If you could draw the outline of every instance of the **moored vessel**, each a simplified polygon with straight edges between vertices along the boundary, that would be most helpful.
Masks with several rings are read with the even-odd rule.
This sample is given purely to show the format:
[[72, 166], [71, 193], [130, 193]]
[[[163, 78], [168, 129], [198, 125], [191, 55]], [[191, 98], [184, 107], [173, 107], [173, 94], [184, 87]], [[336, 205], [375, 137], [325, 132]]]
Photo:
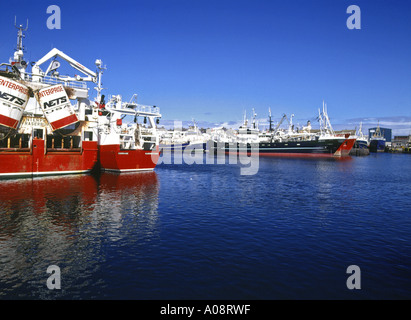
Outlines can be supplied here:
[[[27, 28], [18, 26], [17, 47], [10, 63], [2, 63], [0, 73], [0, 177], [26, 177], [46, 175], [81, 173], [90, 172], [94, 167], [97, 160], [97, 136], [93, 134], [93, 123], [85, 118], [85, 104], [88, 100], [88, 90], [85, 81], [71, 77], [60, 77], [56, 70], [59, 65], [55, 59], [58, 55], [87, 76], [86, 82], [95, 80], [95, 74], [55, 48], [36, 62], [32, 63], [31, 74], [28, 70], [29, 63], [24, 60], [22, 39]], [[54, 59], [44, 73], [40, 66], [52, 57]], [[76, 101], [74, 107], [71, 103], [72, 99]]]
[[193, 121], [193, 126], [191, 126], [186, 130], [181, 129], [177, 130], [176, 128], [171, 131], [167, 131], [167, 130], [160, 135], [160, 153], [177, 152], [181, 151], [186, 150], [197, 152], [207, 152], [207, 146], [208, 136], [200, 131], [194, 119]]
[[376, 153], [377, 152], [385, 152], [386, 140], [383, 135], [380, 128], [379, 123], [375, 131], [371, 137], [370, 136], [369, 147], [370, 152]]
[[[114, 94], [106, 105], [102, 94], [101, 78], [104, 68], [100, 59], [95, 60], [97, 71], [93, 72], [63, 52], [55, 48], [40, 59], [29, 64], [23, 58], [23, 34], [25, 30], [21, 25], [18, 29], [18, 45], [11, 63], [1, 63], [0, 78], [0, 178], [9, 177], [30, 177], [34, 176], [85, 173], [100, 169], [119, 172], [128, 171], [153, 170], [159, 157], [156, 124], [161, 116], [159, 109], [154, 106], [145, 106], [137, 104], [137, 94], [127, 103], [123, 102], [121, 96]], [[61, 64], [60, 59], [82, 75], [63, 75], [59, 72]], [[88, 83], [96, 84], [97, 95], [95, 99], [90, 99]], [[49, 61], [47, 69], [43, 71], [40, 66]], [[134, 123], [126, 123], [129, 118], [134, 119]], [[139, 123], [137, 119], [144, 119], [144, 123]], [[30, 64], [32, 72], [27, 72]]]
[[358, 156], [369, 155], [369, 142], [367, 136], [364, 135], [362, 131], [362, 122], [361, 122], [359, 127], [356, 131], [355, 136], [356, 140], [352, 149], [350, 153], [350, 155], [354, 155]]
[[[118, 172], [145, 171], [149, 171], [154, 169], [159, 158], [159, 137], [156, 130], [156, 126], [161, 116], [159, 108], [155, 106], [148, 106], [137, 104], [137, 95], [134, 95], [130, 102], [123, 102], [121, 95], [115, 95], [105, 104], [103, 95], [99, 107], [99, 164], [102, 170]], [[126, 118], [131, 118], [133, 121], [126, 122]], [[143, 123], [138, 122], [142, 118]]]
[[[258, 139], [251, 139], [232, 142], [220, 142], [214, 141], [213, 147], [215, 153], [221, 152], [230, 153], [248, 153], [257, 152], [261, 156], [309, 157], [344, 157], [348, 156], [356, 140], [355, 136], [350, 138], [349, 134], [343, 135], [335, 134], [329, 120], [325, 105], [323, 103], [323, 111], [319, 112], [320, 132], [311, 132], [311, 124], [309, 121], [306, 126], [301, 129], [296, 129], [292, 123], [293, 114], [289, 119], [285, 114], [274, 129], [271, 128], [271, 118], [270, 121], [270, 132], [264, 133], [264, 135], [259, 135]], [[284, 120], [288, 120], [289, 125], [287, 130], [281, 130], [280, 127]], [[252, 129], [248, 137], [252, 137]]]

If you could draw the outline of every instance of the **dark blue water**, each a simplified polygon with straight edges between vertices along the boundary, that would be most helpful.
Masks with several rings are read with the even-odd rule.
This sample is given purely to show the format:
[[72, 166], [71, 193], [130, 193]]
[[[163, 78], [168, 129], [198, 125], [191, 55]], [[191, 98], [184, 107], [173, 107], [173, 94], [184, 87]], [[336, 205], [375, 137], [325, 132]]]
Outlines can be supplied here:
[[[240, 165], [224, 164], [170, 165], [160, 164], [153, 173], [91, 175], [0, 181], [0, 299], [340, 299], [411, 299], [411, 156], [395, 154], [373, 154], [366, 157], [354, 157], [349, 160], [261, 158], [257, 175], [240, 175]], [[61, 271], [61, 290], [48, 290], [46, 282], [50, 275], [46, 271], [49, 265], [57, 265]], [[349, 276], [346, 272], [349, 265], [357, 265], [361, 271], [361, 289], [348, 290], [346, 283]]]

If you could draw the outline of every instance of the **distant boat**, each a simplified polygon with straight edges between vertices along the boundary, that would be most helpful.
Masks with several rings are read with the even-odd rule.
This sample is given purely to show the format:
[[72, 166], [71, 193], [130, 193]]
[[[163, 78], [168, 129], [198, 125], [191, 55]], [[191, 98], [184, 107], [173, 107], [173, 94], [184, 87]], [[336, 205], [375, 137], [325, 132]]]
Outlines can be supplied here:
[[378, 125], [375, 131], [371, 137], [370, 140], [369, 144], [369, 148], [370, 152], [384, 152], [385, 148], [386, 140], [383, 136], [378, 122]]
[[360, 126], [356, 133], [356, 141], [354, 144], [354, 148], [361, 149], [367, 149], [368, 147], [369, 142], [367, 136], [363, 134], [362, 129], [362, 123], [361, 121]]
[[[332, 128], [327, 113], [326, 108], [323, 104], [323, 112], [319, 112], [320, 132], [316, 133], [311, 132], [311, 125], [309, 122], [305, 128], [295, 130], [292, 120], [293, 114], [289, 120], [285, 113], [276, 127], [269, 134], [265, 134], [265, 139], [262, 139], [262, 135], [257, 135], [256, 139], [252, 140], [254, 127], [246, 130], [246, 123], [241, 128], [241, 132], [247, 132], [248, 139], [240, 139], [236, 142], [227, 142], [223, 143], [216, 141], [214, 143], [214, 152], [218, 153], [219, 150], [226, 153], [249, 153], [253, 151], [253, 145], [258, 147], [258, 152], [260, 156], [313, 157], [341, 157], [348, 156], [356, 140], [355, 138], [349, 137], [349, 134], [345, 135], [341, 135], [335, 134]], [[285, 119], [288, 121], [289, 125], [287, 130], [278, 129]], [[239, 137], [246, 135], [238, 133]]]
[[357, 129], [354, 136], [356, 140], [352, 149], [350, 153], [350, 155], [360, 156], [364, 156], [369, 155], [370, 151], [369, 150], [369, 144], [368, 137], [363, 134], [362, 129], [362, 121], [358, 130]]
[[207, 148], [207, 142], [208, 138], [200, 131], [195, 121], [193, 120], [194, 125], [190, 127], [185, 131], [173, 130], [175, 131], [165, 131], [160, 138], [160, 142], [159, 146], [161, 152], [168, 151], [173, 151], [184, 150], [188, 148], [198, 152], [205, 152]]

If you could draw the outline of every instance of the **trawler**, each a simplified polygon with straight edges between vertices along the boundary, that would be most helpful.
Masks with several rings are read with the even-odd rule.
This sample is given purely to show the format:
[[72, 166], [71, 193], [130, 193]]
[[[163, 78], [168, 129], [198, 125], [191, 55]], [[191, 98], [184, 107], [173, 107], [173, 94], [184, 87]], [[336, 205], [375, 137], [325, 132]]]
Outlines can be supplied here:
[[188, 130], [176, 129], [170, 131], [166, 131], [161, 134], [160, 143], [160, 152], [166, 153], [167, 152], [176, 152], [184, 150], [188, 150], [198, 152], [206, 152], [207, 148], [208, 135], [201, 132], [195, 120], [193, 118], [193, 126], [189, 126]]
[[385, 152], [386, 140], [382, 133], [378, 121], [377, 129], [376, 127], [375, 131], [370, 138], [369, 143], [369, 148], [370, 152]]
[[[99, 163], [102, 170], [107, 171], [121, 172], [140, 171], [149, 171], [154, 169], [159, 158], [159, 136], [156, 129], [158, 123], [161, 116], [159, 108], [155, 106], [142, 105], [137, 103], [137, 96], [135, 93], [129, 102], [123, 102], [121, 95], [113, 95], [106, 105], [103, 96], [99, 105]], [[143, 119], [141, 124], [138, 120], [139, 117]], [[127, 118], [131, 118], [129, 122], [125, 122]]]
[[[0, 63], [0, 177], [27, 177], [45, 175], [82, 173], [89, 172], [93, 169], [97, 161], [98, 149], [97, 135], [93, 134], [96, 127], [96, 122], [86, 116], [86, 106], [88, 102], [88, 94], [87, 81], [96, 81], [96, 74], [73, 59], [56, 49], [52, 50], [42, 58], [29, 64], [24, 58], [24, 49], [23, 44], [24, 32], [28, 29], [20, 25], [18, 29], [17, 40], [17, 47], [9, 63]], [[60, 63], [53, 59], [44, 73], [41, 69], [41, 65], [51, 59], [59, 56], [76, 69], [84, 74], [84, 79], [79, 77], [59, 76], [57, 69]], [[27, 71], [30, 64], [31, 72]]]
[[362, 130], [362, 122], [360, 122], [360, 124], [359, 128], [355, 130], [355, 134], [349, 137], [354, 137], [356, 140], [352, 149], [350, 152], [350, 155], [361, 156], [365, 156], [370, 154], [368, 144], [369, 144], [368, 139], [363, 133]]
[[[356, 140], [355, 138], [349, 137], [349, 134], [345, 135], [336, 134], [333, 129], [330, 122], [325, 104], [323, 102], [323, 109], [321, 113], [320, 109], [318, 119], [320, 123], [320, 128], [319, 132], [312, 132], [311, 123], [309, 122], [301, 130], [296, 128], [292, 123], [293, 114], [290, 118], [285, 114], [274, 129], [271, 128], [271, 117], [270, 120], [270, 132], [264, 134], [255, 139], [246, 141], [228, 142], [223, 143], [215, 141], [213, 146], [215, 154], [219, 152], [231, 153], [249, 153], [255, 150], [261, 156], [311, 157], [344, 157], [348, 156]], [[290, 126], [285, 130], [280, 128], [281, 124], [287, 119]]]
[[354, 145], [354, 148], [368, 150], [368, 146], [369, 142], [367, 136], [364, 135], [362, 131], [362, 122], [360, 122], [360, 124], [359, 128], [356, 132], [356, 141]]
[[[39, 60], [29, 63], [24, 58], [23, 38], [27, 29], [20, 25], [18, 29], [16, 51], [8, 63], [0, 63], [0, 178], [15, 177], [28, 177], [48, 175], [85, 173], [100, 169], [116, 171], [128, 171], [153, 170], [158, 160], [158, 139], [156, 135], [156, 124], [161, 116], [158, 108], [136, 104], [136, 94], [130, 103], [122, 103], [120, 96], [116, 95], [105, 105], [101, 82], [103, 69], [101, 60], [96, 60], [97, 71], [94, 72], [55, 47]], [[61, 65], [61, 59], [82, 75], [61, 75], [59, 69]], [[94, 84], [98, 96], [94, 99], [90, 98], [88, 84]], [[149, 125], [137, 123], [142, 118], [149, 121]], [[135, 123], [129, 124], [125, 121], [129, 115]], [[42, 66], [49, 61], [47, 68], [43, 71]]]

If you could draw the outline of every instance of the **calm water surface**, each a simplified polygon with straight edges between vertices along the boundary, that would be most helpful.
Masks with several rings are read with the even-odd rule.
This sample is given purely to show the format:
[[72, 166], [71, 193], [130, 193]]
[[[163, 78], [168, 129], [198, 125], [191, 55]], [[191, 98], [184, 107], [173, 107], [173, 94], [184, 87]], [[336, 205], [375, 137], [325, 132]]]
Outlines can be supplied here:
[[[346, 160], [260, 158], [258, 174], [248, 176], [240, 175], [240, 165], [220, 165], [158, 165], [155, 172], [134, 174], [102, 174], [98, 177], [87, 175], [0, 181], [0, 299], [340, 299], [411, 299], [411, 155], [373, 154]], [[361, 290], [347, 290], [347, 268], [352, 264], [361, 268]], [[49, 265], [58, 265], [61, 271], [61, 290], [48, 290], [46, 282], [50, 275], [46, 271]]]

